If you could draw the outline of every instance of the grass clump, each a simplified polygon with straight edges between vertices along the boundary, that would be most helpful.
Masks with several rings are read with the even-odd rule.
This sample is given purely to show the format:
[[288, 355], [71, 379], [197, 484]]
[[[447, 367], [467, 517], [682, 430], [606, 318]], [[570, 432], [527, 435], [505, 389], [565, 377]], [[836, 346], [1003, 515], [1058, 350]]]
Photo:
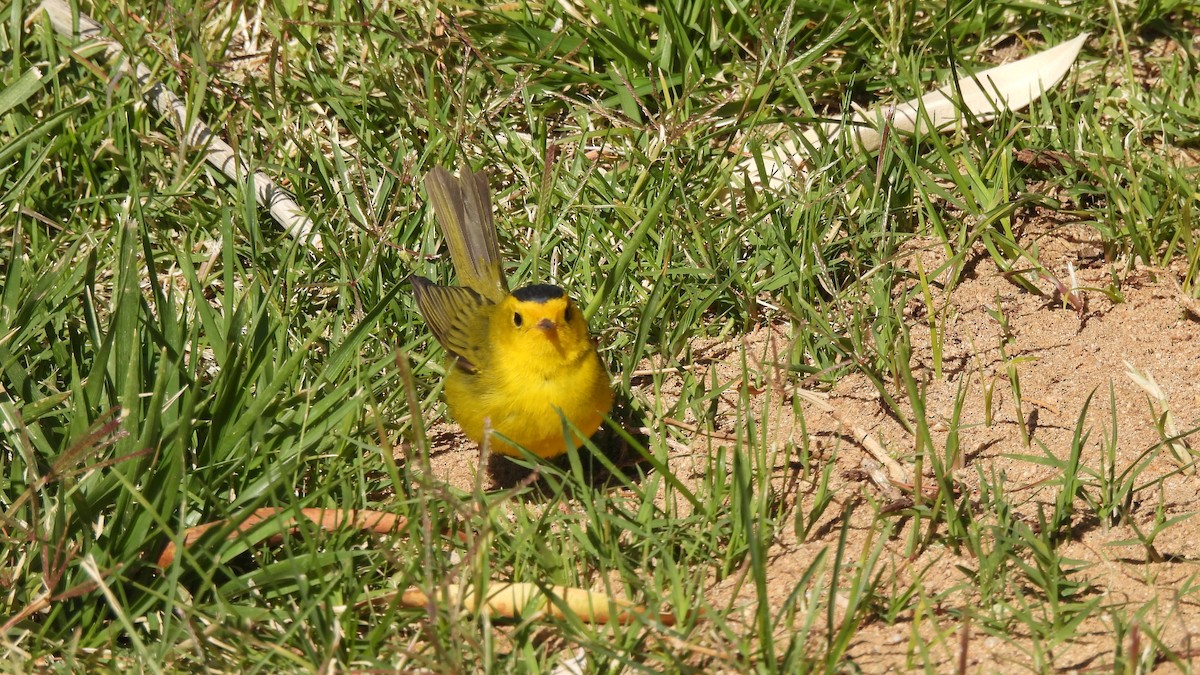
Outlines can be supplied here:
[[[1115, 308], [1146, 268], [1179, 270], [1181, 294], [1196, 298], [1195, 169], [1184, 162], [1198, 128], [1194, 56], [1178, 46], [1195, 42], [1195, 8], [1147, 2], [1114, 16], [1107, 3], [808, 4], [776, 1], [631, 3], [215, 5], [84, 6], [114, 39], [259, 168], [293, 191], [326, 242], [318, 252], [283, 234], [248, 189], [217, 174], [97, 51], [61, 39], [23, 3], [0, 4], [0, 350], [0, 661], [6, 669], [428, 670], [649, 670], [805, 671], [1007, 663], [1015, 658], [1035, 670], [1097, 662], [1132, 671], [1164, 662], [1190, 668], [1191, 653], [1159, 609], [1190, 606], [1195, 580], [1125, 603], [1114, 601], [1078, 542], [1102, 530], [1106, 552], [1136, 551], [1150, 578], [1176, 557], [1193, 509], [1159, 459], [1186, 446], [1196, 424], [1177, 404], [1178, 432], [1152, 419], [1153, 439], [1133, 449], [1113, 393], [1105, 432], [1093, 434], [1090, 397], [1059, 401], [1067, 435], [1047, 440], [1032, 411], [1048, 411], [1020, 303], [1056, 280], [1079, 333], [1102, 315], [1073, 306], [1077, 295]], [[440, 425], [441, 356], [402, 281], [412, 272], [452, 281], [419, 182], [433, 165], [489, 170], [501, 235], [514, 283], [559, 282], [584, 306], [636, 432], [625, 458], [587, 452], [493, 491], [486, 476], [449, 478], [455, 463], [476, 463]], [[761, 164], [775, 137], [882, 101], [907, 99], [964, 73], [1059, 42], [1091, 30], [1080, 71], [1025, 111], [921, 141], [893, 136], [872, 156], [838, 142], [815, 148], [797, 190], [736, 189], [748, 160]], [[500, 580], [587, 587], [652, 609], [626, 626], [531, 618], [506, 621], [456, 606], [402, 607], [402, 591]], [[407, 519], [388, 537], [286, 523], [306, 508], [380, 509]], [[873, 406], [862, 435], [817, 415], [805, 397], [850, 380]], [[1010, 285], [983, 300], [1001, 334], [956, 338], [972, 306], [949, 301], [986, 268]], [[912, 485], [873, 482], [857, 442], [894, 423], [889, 449], [914, 471]], [[1055, 247], [1082, 231], [1099, 247], [1103, 294], [1074, 285]], [[162, 570], [154, 561], [190, 527], [224, 520]], [[263, 506], [279, 514], [241, 537], [226, 536]], [[1002, 431], [1019, 443], [992, 453], [976, 434]], [[675, 626], [654, 617], [660, 608], [676, 612]]]

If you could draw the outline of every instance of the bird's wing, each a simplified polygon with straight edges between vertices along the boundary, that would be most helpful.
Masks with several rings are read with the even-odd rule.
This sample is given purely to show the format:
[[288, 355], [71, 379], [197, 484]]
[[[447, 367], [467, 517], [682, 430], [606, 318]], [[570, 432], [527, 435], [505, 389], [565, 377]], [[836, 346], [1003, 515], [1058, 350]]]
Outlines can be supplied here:
[[448, 246], [460, 283], [494, 303], [500, 302], [508, 293], [493, 217], [487, 177], [483, 171], [475, 173], [464, 167], [457, 179], [442, 167], [434, 167], [426, 177], [425, 186]]
[[422, 277], [414, 275], [410, 277], [419, 310], [438, 341], [456, 360], [456, 366], [473, 374], [483, 361], [487, 331], [487, 311], [492, 304], [473, 290], [463, 287], [440, 286]]

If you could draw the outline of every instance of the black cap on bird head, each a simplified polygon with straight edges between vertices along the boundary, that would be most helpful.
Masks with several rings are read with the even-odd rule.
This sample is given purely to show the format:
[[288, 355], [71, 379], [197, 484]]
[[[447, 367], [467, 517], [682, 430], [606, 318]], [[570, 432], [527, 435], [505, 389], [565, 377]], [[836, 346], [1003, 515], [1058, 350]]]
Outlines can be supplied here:
[[520, 288], [512, 292], [513, 297], [523, 302], [531, 302], [539, 304], [543, 304], [551, 300], [565, 297], [565, 293], [562, 288], [554, 285], [546, 284], [535, 284]]

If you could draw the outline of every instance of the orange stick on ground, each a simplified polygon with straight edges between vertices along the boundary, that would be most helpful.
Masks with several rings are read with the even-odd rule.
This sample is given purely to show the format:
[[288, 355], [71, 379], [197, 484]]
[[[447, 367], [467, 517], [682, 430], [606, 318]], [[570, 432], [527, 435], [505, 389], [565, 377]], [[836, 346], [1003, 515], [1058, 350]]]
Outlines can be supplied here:
[[[333, 531], [347, 527], [382, 534], [392, 533], [406, 525], [407, 519], [390, 513], [370, 510], [308, 508], [299, 510], [302, 515], [318, 525], [322, 530]], [[228, 535], [227, 539], [232, 539], [249, 531], [261, 523], [274, 517], [285, 509], [269, 507], [258, 508], [244, 520]], [[228, 518], [188, 528], [184, 534], [182, 544], [185, 548], [189, 547], [209, 530], [227, 524]], [[176, 542], [170, 542], [159, 557], [157, 563], [160, 568], [165, 568], [172, 564], [176, 555]], [[299, 526], [293, 521], [284, 521], [287, 532], [295, 532]]]

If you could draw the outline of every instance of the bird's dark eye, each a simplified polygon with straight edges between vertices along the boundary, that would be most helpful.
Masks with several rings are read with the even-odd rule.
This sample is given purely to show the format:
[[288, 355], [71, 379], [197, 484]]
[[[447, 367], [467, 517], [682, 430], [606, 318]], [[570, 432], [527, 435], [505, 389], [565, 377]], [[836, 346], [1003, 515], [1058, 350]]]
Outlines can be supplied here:
[[572, 315], [571, 307], [567, 307], [564, 311], [564, 322], [570, 322]]
[[519, 312], [515, 312], [513, 316], [513, 322], [515, 326], [521, 326], [523, 322], [523, 318]]

